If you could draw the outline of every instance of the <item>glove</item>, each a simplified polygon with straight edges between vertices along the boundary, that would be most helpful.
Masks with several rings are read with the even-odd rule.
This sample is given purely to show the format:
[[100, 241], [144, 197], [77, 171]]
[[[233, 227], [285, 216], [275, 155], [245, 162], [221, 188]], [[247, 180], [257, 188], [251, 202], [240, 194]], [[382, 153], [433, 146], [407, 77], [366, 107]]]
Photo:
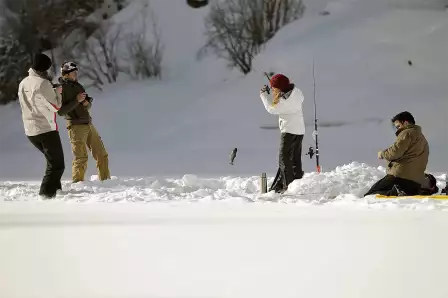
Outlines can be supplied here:
[[260, 92], [262, 93], [267, 92], [269, 95], [270, 88], [266, 85], [265, 85], [261, 88]]
[[379, 151], [378, 154], [378, 159], [383, 159], [383, 155], [382, 157], [383, 152], [381, 151]]

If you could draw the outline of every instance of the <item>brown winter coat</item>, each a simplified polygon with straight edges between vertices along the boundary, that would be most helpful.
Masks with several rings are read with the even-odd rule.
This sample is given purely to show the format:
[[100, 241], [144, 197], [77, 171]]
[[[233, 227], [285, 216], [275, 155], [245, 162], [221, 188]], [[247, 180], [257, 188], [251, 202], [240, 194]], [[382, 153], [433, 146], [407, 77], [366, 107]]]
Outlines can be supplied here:
[[385, 160], [389, 161], [387, 172], [387, 174], [397, 177], [414, 181], [420, 184], [424, 181], [424, 174], [427, 166], [429, 155], [429, 146], [427, 141], [421, 130], [421, 127], [417, 125], [409, 125], [396, 131], [397, 138], [394, 144], [389, 148], [383, 151], [381, 155]]
[[67, 127], [74, 125], [85, 125], [91, 123], [91, 117], [89, 111], [91, 106], [91, 102], [90, 98], [86, 98], [89, 102], [88, 106], [84, 106], [77, 101], [77, 95], [86, 91], [79, 82], [72, 81], [68, 79], [60, 78], [59, 81], [62, 86], [62, 105], [58, 113], [60, 116], [64, 116], [67, 121]]

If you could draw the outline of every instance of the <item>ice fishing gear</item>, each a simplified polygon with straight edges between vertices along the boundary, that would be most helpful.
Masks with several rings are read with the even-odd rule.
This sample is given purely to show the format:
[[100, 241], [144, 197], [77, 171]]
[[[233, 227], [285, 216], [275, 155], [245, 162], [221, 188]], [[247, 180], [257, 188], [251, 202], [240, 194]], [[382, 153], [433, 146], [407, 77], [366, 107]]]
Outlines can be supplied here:
[[[269, 94], [270, 94], [270, 89], [269, 84], [270, 86], [271, 79], [268, 73], [264, 72], [264, 74], [267, 78], [268, 79], [268, 83], [266, 92]], [[284, 99], [288, 99], [284, 96], [286, 95], [282, 92], [281, 97]]]
[[269, 75], [265, 72], [264, 71], [264, 75], [267, 77], [268, 81], [268, 85], [266, 85], [266, 91], [269, 95], [270, 93], [270, 89], [269, 85], [270, 79]]
[[311, 146], [310, 146], [307, 153], [305, 154], [308, 155], [310, 156], [310, 159], [312, 159], [315, 153], [314, 148]]
[[234, 165], [234, 161], [236, 157], [238, 149], [237, 151], [237, 148], [234, 148], [231, 153], [230, 156], [230, 164], [233, 165]]
[[316, 85], [315, 74], [314, 59], [313, 61], [313, 87], [314, 107], [314, 115], [315, 129], [313, 133], [313, 137], [315, 141], [315, 146], [316, 164], [317, 172], [320, 173], [321, 169], [319, 161], [319, 154], [318, 135], [318, 123], [317, 114], [316, 95]]
[[262, 173], [261, 178], [261, 193], [263, 194], [267, 193], [267, 177], [266, 173]]

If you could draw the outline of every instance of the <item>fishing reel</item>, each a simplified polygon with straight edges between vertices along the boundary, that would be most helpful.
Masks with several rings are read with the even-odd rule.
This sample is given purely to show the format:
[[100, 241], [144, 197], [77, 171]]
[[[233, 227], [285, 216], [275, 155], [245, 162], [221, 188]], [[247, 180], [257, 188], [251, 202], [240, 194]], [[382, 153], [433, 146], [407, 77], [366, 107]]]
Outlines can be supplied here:
[[307, 153], [305, 154], [310, 156], [310, 159], [312, 159], [315, 154], [315, 151], [313, 147], [311, 146], [310, 146]]

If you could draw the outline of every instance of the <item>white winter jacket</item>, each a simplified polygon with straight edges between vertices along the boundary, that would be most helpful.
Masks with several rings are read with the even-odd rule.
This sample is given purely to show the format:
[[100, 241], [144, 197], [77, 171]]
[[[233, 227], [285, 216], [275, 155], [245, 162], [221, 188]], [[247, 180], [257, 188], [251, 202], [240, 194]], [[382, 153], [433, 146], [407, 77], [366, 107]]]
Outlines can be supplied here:
[[279, 117], [279, 128], [282, 133], [288, 133], [298, 135], [305, 135], [305, 128], [303, 112], [303, 105], [304, 97], [302, 91], [294, 86], [293, 90], [285, 94], [285, 98], [282, 97], [278, 103], [274, 107], [272, 104], [272, 96], [269, 96], [266, 91], [259, 94], [267, 111], [271, 114], [278, 115]]
[[18, 89], [18, 96], [22, 111], [22, 117], [25, 133], [28, 136], [34, 136], [59, 129], [56, 121], [56, 113], [61, 106], [62, 102], [61, 98], [54, 89], [50, 81], [37, 73], [33, 69], [29, 69], [29, 76], [22, 80]]

